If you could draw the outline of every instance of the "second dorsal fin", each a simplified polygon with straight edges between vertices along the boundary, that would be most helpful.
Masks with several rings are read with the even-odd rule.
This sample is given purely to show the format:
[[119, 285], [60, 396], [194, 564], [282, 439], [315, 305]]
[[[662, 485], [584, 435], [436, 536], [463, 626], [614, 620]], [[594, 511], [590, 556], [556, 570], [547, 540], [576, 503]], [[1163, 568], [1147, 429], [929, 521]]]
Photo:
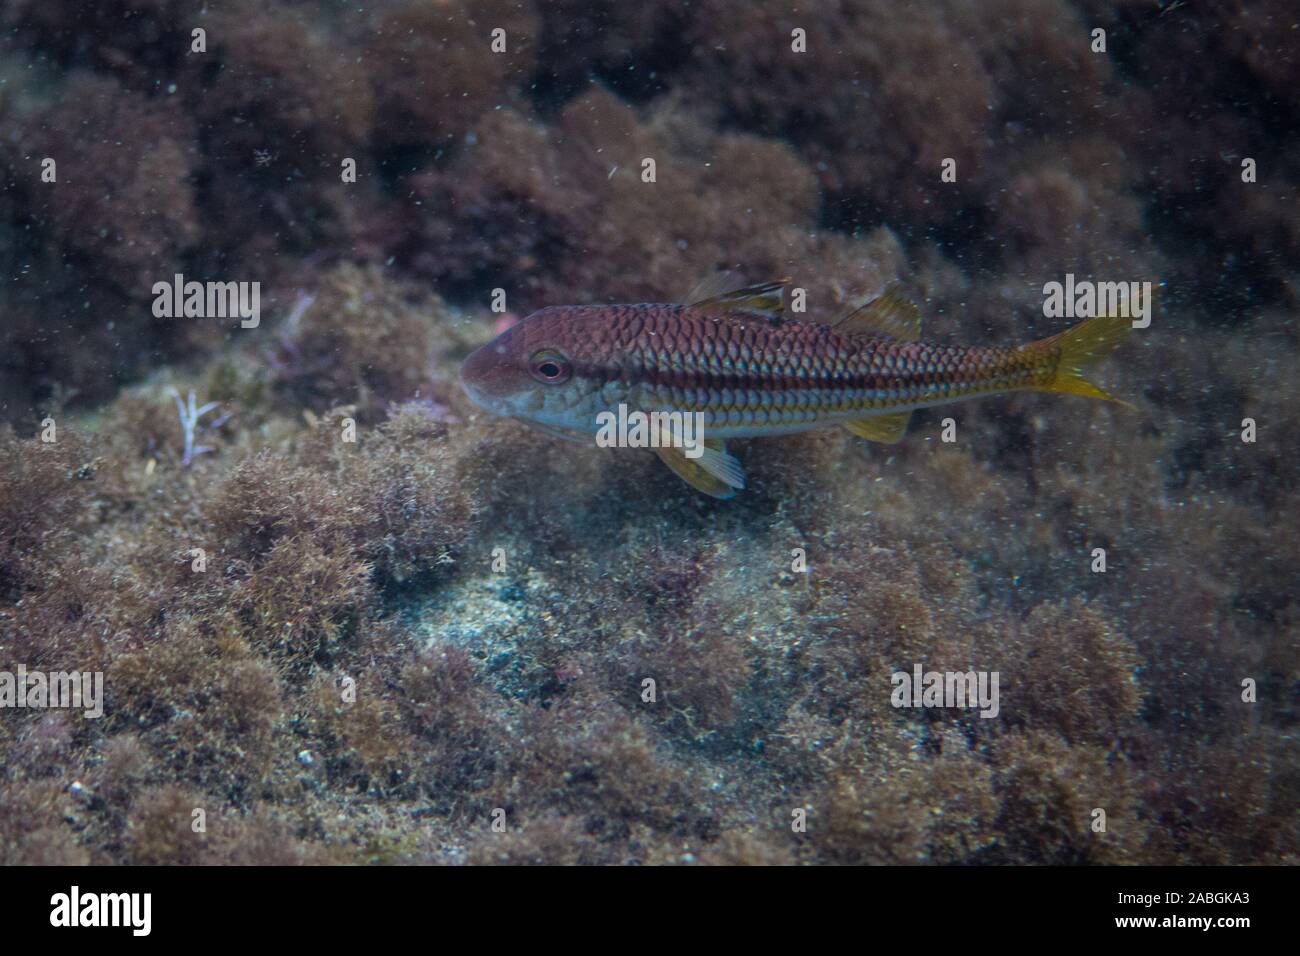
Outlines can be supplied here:
[[895, 286], [872, 301], [847, 314], [832, 326], [843, 333], [867, 336], [881, 336], [900, 341], [915, 341], [921, 337], [921, 315], [916, 305]]
[[774, 281], [717, 291], [718, 287], [735, 278], [731, 273], [722, 273], [706, 279], [694, 288], [687, 298], [686, 305], [691, 308], [741, 314], [749, 314], [777, 325], [781, 320], [784, 308], [783, 291], [791, 280], [787, 278]]

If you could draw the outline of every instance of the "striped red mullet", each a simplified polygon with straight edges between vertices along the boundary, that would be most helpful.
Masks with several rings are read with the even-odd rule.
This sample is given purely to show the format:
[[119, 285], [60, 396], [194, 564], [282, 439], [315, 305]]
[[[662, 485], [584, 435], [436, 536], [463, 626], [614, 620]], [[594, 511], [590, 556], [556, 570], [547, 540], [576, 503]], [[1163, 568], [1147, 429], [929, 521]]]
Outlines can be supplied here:
[[1017, 348], [939, 345], [919, 342], [920, 317], [915, 305], [893, 290], [831, 325], [783, 320], [783, 280], [713, 294], [706, 288], [693, 294], [686, 305], [658, 304], [547, 307], [533, 314], [469, 356], [460, 371], [463, 387], [474, 402], [496, 414], [515, 417], [569, 438], [595, 435], [603, 412], [698, 413], [706, 437], [700, 457], [689, 457], [680, 446], [654, 449], [679, 476], [703, 492], [725, 499], [744, 486], [743, 470], [723, 446], [727, 438], [786, 434], [840, 424], [861, 437], [886, 443], [901, 440], [913, 409], [1013, 391], [1034, 390], [1112, 399], [1082, 375], [1082, 369], [1104, 356], [1131, 330], [1131, 320], [1117, 316], [1097, 317], [1055, 336]]

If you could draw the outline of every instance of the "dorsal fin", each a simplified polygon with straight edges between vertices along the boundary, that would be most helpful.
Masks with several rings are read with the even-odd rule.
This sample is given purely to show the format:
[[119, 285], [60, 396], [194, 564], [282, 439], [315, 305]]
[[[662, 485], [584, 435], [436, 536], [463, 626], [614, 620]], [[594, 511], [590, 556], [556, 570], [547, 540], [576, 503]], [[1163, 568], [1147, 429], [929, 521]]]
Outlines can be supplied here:
[[745, 278], [735, 271], [728, 269], [721, 269], [707, 275], [694, 285], [682, 300], [682, 304], [689, 307], [701, 302], [717, 297], [746, 285]]
[[884, 337], [900, 341], [915, 341], [921, 337], [921, 316], [918, 307], [895, 286], [872, 301], [852, 311], [835, 323], [833, 327], [845, 333], [858, 335]]
[[[789, 278], [737, 288], [712, 294], [712, 286], [721, 280], [711, 278], [704, 281], [694, 289], [685, 304], [695, 309], [719, 311], [740, 315], [747, 314], [774, 324], [780, 324], [784, 307], [783, 290], [790, 282]], [[731, 277], [729, 273], [723, 273], [719, 276]], [[701, 292], [706, 293], [703, 298], [698, 297]]]

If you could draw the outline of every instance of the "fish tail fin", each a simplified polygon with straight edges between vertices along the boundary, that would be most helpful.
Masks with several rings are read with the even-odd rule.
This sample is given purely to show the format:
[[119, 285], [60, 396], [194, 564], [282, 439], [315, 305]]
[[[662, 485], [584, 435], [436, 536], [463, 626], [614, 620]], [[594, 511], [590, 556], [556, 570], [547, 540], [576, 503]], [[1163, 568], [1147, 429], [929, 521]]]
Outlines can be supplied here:
[[1116, 315], [1092, 317], [1063, 332], [1022, 346], [1022, 350], [1056, 354], [1056, 362], [1054, 374], [1046, 383], [1032, 387], [1037, 391], [1076, 395], [1114, 402], [1129, 408], [1135, 407], [1129, 402], [1116, 398], [1086, 378], [1082, 371], [1107, 356], [1132, 332], [1132, 319]]

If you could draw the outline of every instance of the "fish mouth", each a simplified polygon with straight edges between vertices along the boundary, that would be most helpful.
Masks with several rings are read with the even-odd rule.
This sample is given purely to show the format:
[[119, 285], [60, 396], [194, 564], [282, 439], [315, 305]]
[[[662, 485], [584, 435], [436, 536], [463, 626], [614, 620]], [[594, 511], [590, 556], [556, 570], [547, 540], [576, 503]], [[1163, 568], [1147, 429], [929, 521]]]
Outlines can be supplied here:
[[462, 366], [459, 375], [459, 381], [462, 389], [469, 399], [477, 406], [486, 410], [491, 410], [488, 406], [487, 396], [479, 389], [472, 378], [467, 377], [465, 368]]

